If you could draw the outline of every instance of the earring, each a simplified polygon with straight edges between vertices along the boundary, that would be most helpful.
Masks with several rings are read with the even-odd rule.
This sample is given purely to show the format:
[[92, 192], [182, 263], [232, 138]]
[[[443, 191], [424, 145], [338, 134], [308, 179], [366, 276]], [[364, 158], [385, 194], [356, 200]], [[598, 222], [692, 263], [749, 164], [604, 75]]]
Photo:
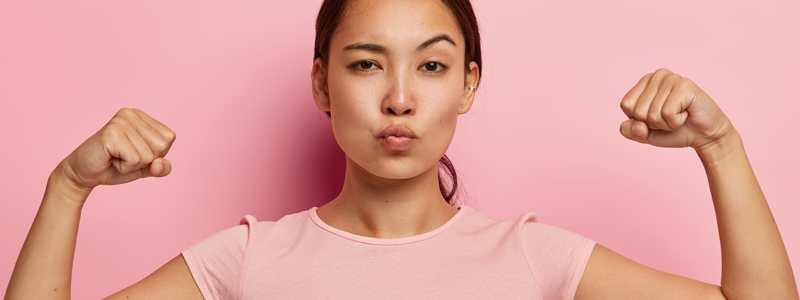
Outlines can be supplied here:
[[477, 89], [474, 87], [469, 87], [470, 92], [471, 91], [475, 91]]

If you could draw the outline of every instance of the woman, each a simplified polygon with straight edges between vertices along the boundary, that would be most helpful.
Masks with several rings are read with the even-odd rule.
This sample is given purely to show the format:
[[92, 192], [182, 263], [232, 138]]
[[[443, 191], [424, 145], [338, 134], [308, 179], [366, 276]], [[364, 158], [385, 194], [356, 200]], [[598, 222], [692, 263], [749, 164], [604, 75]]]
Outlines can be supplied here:
[[[223, 231], [186, 250], [145, 279], [108, 298], [146, 298], [194, 299], [211, 298], [390, 298], [677, 299], [798, 299], [791, 267], [778, 230], [748, 162], [738, 133], [713, 100], [691, 81], [663, 68], [645, 76], [622, 98], [621, 109], [630, 119], [620, 125], [620, 134], [632, 140], [662, 147], [693, 147], [701, 158], [709, 179], [720, 229], [723, 263], [722, 286], [714, 286], [647, 268], [573, 233], [537, 223], [529, 213], [516, 220], [491, 222], [469, 207], [456, 208], [448, 204], [453, 192], [439, 180], [439, 163], [454, 134], [457, 116], [470, 110], [480, 78], [480, 41], [474, 14], [468, 1], [386, 0], [324, 1], [317, 22], [317, 43], [312, 75], [312, 91], [317, 107], [330, 114], [336, 139], [348, 158], [345, 183], [339, 196], [320, 208], [287, 216], [276, 222], [258, 222], [247, 216], [242, 225]], [[104, 127], [60, 163], [50, 176], [44, 199], [18, 260], [5, 298], [10, 299], [69, 298], [71, 266], [81, 208], [93, 187], [102, 184], [121, 184], [145, 177], [164, 177], [173, 168], [166, 158], [176, 134], [140, 110], [123, 109]]]

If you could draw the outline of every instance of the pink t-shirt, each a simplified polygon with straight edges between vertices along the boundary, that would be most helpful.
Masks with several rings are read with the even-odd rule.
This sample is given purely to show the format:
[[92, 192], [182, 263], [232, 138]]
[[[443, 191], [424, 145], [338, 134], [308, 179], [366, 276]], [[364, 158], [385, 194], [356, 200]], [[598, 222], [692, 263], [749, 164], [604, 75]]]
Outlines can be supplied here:
[[496, 222], [470, 207], [461, 206], [459, 212], [449, 221], [435, 230], [420, 235], [394, 239], [383, 239], [360, 236], [331, 227], [318, 218], [315, 208], [285, 216], [275, 222], [258, 222], [251, 216], [245, 216], [238, 226], [221, 231], [182, 252], [191, 272], [205, 299], [520, 299], [572, 299], [596, 242], [565, 230], [536, 222], [536, 215], [528, 212], [515, 220]]

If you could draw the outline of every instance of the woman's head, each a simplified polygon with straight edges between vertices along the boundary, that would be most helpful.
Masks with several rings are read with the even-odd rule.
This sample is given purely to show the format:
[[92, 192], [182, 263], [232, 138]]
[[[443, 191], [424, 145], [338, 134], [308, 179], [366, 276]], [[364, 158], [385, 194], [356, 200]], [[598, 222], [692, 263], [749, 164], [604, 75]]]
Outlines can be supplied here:
[[[312, 73], [314, 99], [320, 109], [329, 113], [337, 141], [349, 159], [359, 167], [379, 177], [393, 179], [411, 178], [437, 167], [451, 141], [455, 131], [457, 116], [469, 111], [475, 95], [468, 87], [477, 87], [481, 63], [479, 34], [473, 10], [468, 0], [325, 0], [322, 5], [317, 21], [314, 67]], [[448, 200], [453, 195], [441, 187], [443, 196]], [[451, 164], [447, 173], [454, 174]]]

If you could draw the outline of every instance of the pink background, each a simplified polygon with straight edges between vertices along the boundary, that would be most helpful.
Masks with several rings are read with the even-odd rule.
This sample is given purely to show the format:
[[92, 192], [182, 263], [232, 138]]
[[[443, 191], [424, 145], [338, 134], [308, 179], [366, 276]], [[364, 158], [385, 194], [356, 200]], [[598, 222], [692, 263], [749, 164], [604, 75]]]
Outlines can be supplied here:
[[[85, 205], [74, 268], [73, 295], [77, 298], [101, 298], [139, 280], [189, 246], [222, 229], [236, 225], [240, 217], [249, 213], [261, 220], [276, 220], [281, 216], [324, 204], [339, 193], [345, 160], [332, 135], [329, 121], [311, 102], [309, 74], [313, 55], [314, 21], [320, 0], [266, 1], [116, 1], [82, 0], [76, 1], [0, 1], [0, 155], [4, 160], [0, 181], [0, 283], [3, 293], [18, 253], [38, 207], [48, 174], [63, 157], [107, 122], [120, 107], [138, 107], [171, 127], [179, 136], [169, 156], [175, 172], [165, 179], [148, 179], [121, 186], [98, 187]], [[745, 1], [695, 0], [646, 3], [638, 0], [574, 1], [479, 1], [474, 2], [483, 33], [484, 77], [473, 111], [460, 118], [458, 131], [448, 152], [464, 182], [467, 203], [496, 220], [515, 218], [525, 211], [537, 211], [541, 221], [580, 233], [646, 265], [711, 283], [720, 283], [720, 256], [714, 213], [702, 165], [692, 149], [662, 149], [627, 141], [617, 131], [624, 117], [618, 106], [622, 97], [643, 75], [663, 66], [692, 79], [720, 105], [744, 137], [749, 157], [782, 231], [796, 274], [800, 275], [800, 204], [798, 123], [800, 68], [800, 4], [796, 1]]]

